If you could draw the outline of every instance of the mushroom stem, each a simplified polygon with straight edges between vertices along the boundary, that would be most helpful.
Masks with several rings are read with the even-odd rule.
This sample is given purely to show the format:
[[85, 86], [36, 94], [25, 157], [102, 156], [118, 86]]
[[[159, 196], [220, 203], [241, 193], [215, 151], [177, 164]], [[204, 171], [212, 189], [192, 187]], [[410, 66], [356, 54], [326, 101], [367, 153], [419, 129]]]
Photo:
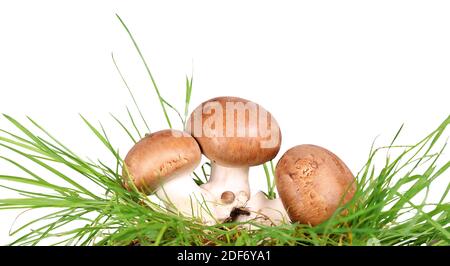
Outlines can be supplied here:
[[190, 176], [178, 176], [166, 182], [156, 190], [156, 195], [164, 204], [168, 210], [175, 211], [185, 216], [199, 218], [204, 222], [208, 224], [212, 224], [216, 223], [215, 215], [214, 200], [213, 196], [206, 190], [198, 186]]
[[229, 217], [233, 208], [238, 207], [243, 207], [249, 198], [250, 192], [248, 176], [249, 172], [249, 167], [225, 167], [212, 162], [211, 165], [211, 173], [209, 181], [200, 186], [211, 193], [215, 199], [216, 203], [216, 214], [218, 220], [224, 220]]
[[239, 215], [236, 220], [242, 222], [254, 221], [257, 223], [269, 226], [276, 226], [285, 223], [289, 223], [290, 221], [289, 217], [280, 198], [272, 199], [268, 199], [263, 192], [260, 191], [253, 195], [246, 205], [246, 209], [249, 213], [249, 215]]

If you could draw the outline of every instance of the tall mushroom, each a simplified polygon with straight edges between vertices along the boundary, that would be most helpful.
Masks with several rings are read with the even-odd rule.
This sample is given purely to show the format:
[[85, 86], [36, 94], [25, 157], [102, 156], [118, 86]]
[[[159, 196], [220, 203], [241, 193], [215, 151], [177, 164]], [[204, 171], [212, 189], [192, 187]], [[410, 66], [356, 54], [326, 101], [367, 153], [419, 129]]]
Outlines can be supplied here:
[[217, 97], [209, 100], [199, 105], [190, 116], [186, 129], [198, 142], [204, 155], [211, 160], [211, 175], [209, 181], [201, 187], [211, 192], [219, 204], [218, 209], [218, 219], [226, 219], [233, 208], [243, 206], [249, 198], [250, 194], [248, 177], [249, 167], [259, 165], [272, 159], [277, 155], [281, 142], [281, 133], [278, 124], [271, 114], [258, 104], [241, 98], [233, 97]]
[[334, 154], [326, 149], [315, 145], [299, 145], [288, 150], [279, 161], [276, 167], [276, 184], [283, 204], [292, 221], [313, 225], [319, 224], [330, 218], [340, 205], [346, 204], [354, 195], [356, 188], [356, 181], [352, 173], [342, 160]]
[[192, 216], [197, 217], [208, 223], [213, 223], [215, 219], [214, 208], [211, 202], [213, 199], [210, 193], [204, 189], [200, 188], [189, 175], [199, 163], [201, 158], [201, 152], [197, 143], [194, 138], [184, 132], [173, 130], [164, 130], [148, 135], [135, 144], [128, 153], [125, 159], [125, 166], [123, 170], [123, 175], [126, 187], [129, 188], [131, 184], [127, 183], [131, 181], [137, 189], [147, 194], [154, 193], [162, 200], [168, 209], [177, 211], [186, 216]]

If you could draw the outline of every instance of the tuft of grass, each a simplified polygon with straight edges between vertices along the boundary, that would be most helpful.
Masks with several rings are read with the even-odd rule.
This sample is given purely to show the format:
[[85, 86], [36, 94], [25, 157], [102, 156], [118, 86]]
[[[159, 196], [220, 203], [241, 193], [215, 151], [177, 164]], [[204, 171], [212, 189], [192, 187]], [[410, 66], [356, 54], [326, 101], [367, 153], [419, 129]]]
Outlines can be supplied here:
[[[315, 227], [295, 223], [272, 227], [250, 223], [259, 230], [242, 230], [242, 224], [232, 222], [207, 227], [196, 220], [182, 217], [155, 204], [145, 195], [135, 189], [128, 191], [122, 185], [123, 158], [107, 136], [108, 131], [100, 124], [96, 126], [81, 115], [82, 121], [96, 139], [110, 152], [114, 159], [111, 163], [100, 159], [93, 161], [75, 153], [31, 118], [27, 118], [27, 125], [5, 114], [4, 118], [13, 126], [15, 130], [0, 130], [0, 151], [14, 153], [20, 160], [0, 155], [0, 159], [18, 169], [22, 173], [15, 175], [0, 174], [0, 187], [17, 192], [17, 198], [0, 198], [0, 210], [22, 209], [26, 212], [33, 212], [38, 217], [26, 220], [22, 225], [12, 228], [10, 234], [16, 238], [10, 245], [37, 245], [41, 244], [66, 245], [293, 245], [450, 245], [450, 204], [447, 200], [450, 189], [449, 174], [450, 161], [442, 158], [446, 144], [439, 144], [444, 137], [450, 122], [450, 115], [436, 129], [413, 145], [396, 145], [404, 127], [400, 128], [389, 145], [370, 149], [367, 161], [357, 176], [358, 189], [352, 200], [337, 210], [329, 220]], [[118, 17], [128, 33], [148, 72], [155, 89], [169, 127], [173, 126], [164, 107], [169, 106], [178, 114], [184, 128], [189, 109], [193, 79], [186, 77], [184, 114], [180, 113], [162, 97], [140, 50], [123, 21]], [[143, 136], [131, 112], [127, 107], [128, 122], [120, 121], [116, 116], [112, 116], [127, 137], [135, 142]], [[436, 179], [445, 179], [447, 187], [437, 202], [429, 202], [428, 197], [430, 186], [436, 183]], [[271, 162], [263, 166], [266, 176], [268, 198], [275, 198], [274, 166]], [[113, 56], [113, 61], [125, 85], [129, 91], [139, 115], [146, 127], [144, 131], [151, 131]], [[205, 163], [200, 169], [202, 174], [194, 173], [194, 180], [199, 184], [206, 182], [209, 176], [209, 163]], [[33, 164], [32, 168], [25, 167], [25, 162]], [[385, 163], [379, 164], [380, 158]]]
[[[207, 227], [197, 221], [178, 216], [156, 205], [146, 196], [135, 190], [129, 191], [123, 188], [121, 180], [122, 159], [109, 140], [101, 126], [95, 127], [87, 119], [81, 118], [94, 135], [116, 159], [110, 166], [100, 160], [95, 162], [85, 159], [75, 153], [29, 117], [30, 128], [6, 114], [5, 119], [12, 124], [18, 132], [2, 131], [0, 138], [0, 147], [18, 155], [23, 158], [15, 161], [6, 157], [0, 157], [4, 161], [18, 168], [23, 175], [0, 175], [0, 186], [17, 192], [20, 197], [0, 199], [0, 210], [19, 209], [39, 212], [42, 208], [52, 211], [11, 230], [11, 235], [18, 237], [10, 245], [37, 245], [44, 241], [59, 245], [129, 245], [137, 243], [141, 245], [368, 245], [448, 245], [450, 241], [449, 215], [450, 205], [446, 200], [450, 187], [449, 183], [438, 202], [431, 203], [426, 200], [430, 186], [439, 178], [448, 179], [449, 160], [438, 168], [437, 163], [446, 146], [434, 147], [450, 123], [450, 116], [434, 131], [414, 145], [390, 145], [371, 149], [367, 162], [358, 174], [358, 190], [351, 202], [339, 209], [331, 219], [316, 227], [298, 224], [287, 224], [276, 227], [269, 227], [253, 224], [261, 230], [248, 231], [240, 229], [241, 223], [228, 223]], [[386, 157], [382, 166], [374, 165], [385, 150], [400, 150], [399, 155]], [[26, 159], [47, 174], [37, 174], [22, 164]], [[15, 184], [27, 185], [30, 189], [20, 190]], [[423, 199], [418, 202], [416, 197], [422, 195]], [[207, 179], [207, 169], [202, 178]], [[61, 182], [51, 182], [56, 178]], [[87, 187], [95, 187], [95, 192]], [[274, 183], [271, 176], [269, 183]]]

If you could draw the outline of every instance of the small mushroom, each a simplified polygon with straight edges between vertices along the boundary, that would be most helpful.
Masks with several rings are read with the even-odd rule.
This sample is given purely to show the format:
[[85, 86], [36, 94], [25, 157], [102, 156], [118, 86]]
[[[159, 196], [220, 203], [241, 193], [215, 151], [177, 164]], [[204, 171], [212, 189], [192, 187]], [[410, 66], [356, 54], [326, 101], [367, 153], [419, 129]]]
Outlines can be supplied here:
[[199, 163], [201, 158], [201, 154], [199, 146], [193, 137], [184, 132], [173, 130], [163, 130], [148, 135], [135, 144], [128, 153], [125, 159], [125, 166], [123, 170], [123, 175], [126, 187], [130, 188], [130, 180], [138, 190], [148, 194], [155, 193], [163, 202], [169, 210], [175, 210], [188, 217], [194, 216], [199, 218], [208, 223], [214, 223], [214, 210], [211, 202], [213, 198], [209, 192], [199, 187], [190, 176], [192, 172]]
[[280, 159], [276, 167], [276, 184], [283, 204], [292, 221], [312, 225], [317, 225], [325, 221], [330, 218], [340, 205], [343, 205], [350, 201], [356, 190], [356, 180], [351, 172], [344, 162], [331, 152], [324, 148], [313, 145], [299, 145], [288, 150]]
[[[261, 190], [254, 195], [250, 199], [246, 205], [246, 210], [249, 212], [237, 216], [236, 221], [241, 222], [249, 222], [249, 221], [268, 226], [275, 226], [290, 222], [289, 216], [286, 211], [280, 198], [269, 199]], [[250, 225], [247, 225], [248, 229], [257, 229]]]
[[[279, 126], [271, 114], [258, 104], [241, 98], [233, 97], [219, 97], [208, 100], [197, 107], [190, 116], [186, 129], [198, 142], [204, 155], [211, 160], [211, 175], [209, 181], [201, 187], [211, 192], [218, 203], [218, 218], [222, 220], [228, 218], [233, 208], [243, 206], [249, 198], [250, 194], [248, 177], [249, 167], [262, 164], [274, 158], [280, 149], [281, 139], [281, 134]], [[223, 201], [224, 198], [233, 198], [233, 201]]]

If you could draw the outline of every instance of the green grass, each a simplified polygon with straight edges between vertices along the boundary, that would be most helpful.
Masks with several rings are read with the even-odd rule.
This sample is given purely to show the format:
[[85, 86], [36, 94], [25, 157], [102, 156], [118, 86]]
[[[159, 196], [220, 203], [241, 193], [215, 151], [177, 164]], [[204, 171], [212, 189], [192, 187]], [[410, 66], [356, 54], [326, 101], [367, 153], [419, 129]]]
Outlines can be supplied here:
[[[33, 120], [19, 121], [5, 114], [3, 118], [13, 126], [14, 130], [0, 130], [0, 151], [16, 155], [12, 157], [0, 156], [1, 160], [17, 168], [23, 174], [17, 175], [0, 174], [0, 187], [17, 192], [17, 198], [0, 198], [0, 210], [20, 209], [29, 212], [34, 212], [35, 216], [12, 228], [10, 233], [15, 239], [10, 245], [35, 245], [42, 244], [67, 245], [315, 245], [450, 245], [450, 203], [446, 201], [450, 188], [449, 161], [443, 157], [450, 116], [428, 135], [412, 145], [398, 145], [402, 127], [388, 145], [370, 149], [367, 161], [357, 175], [358, 189], [352, 200], [337, 211], [331, 219], [316, 227], [298, 224], [287, 224], [276, 227], [257, 226], [260, 230], [249, 231], [240, 229], [241, 224], [233, 223], [205, 226], [195, 220], [182, 217], [162, 209], [136, 190], [128, 191], [121, 186], [122, 157], [107, 135], [108, 131], [101, 124], [96, 126], [82, 116], [82, 121], [92, 134], [115, 158], [111, 163], [100, 159], [94, 161], [77, 154]], [[113, 56], [113, 61], [133, 100], [138, 116], [134, 116], [132, 111], [127, 109], [128, 121], [121, 121], [114, 115], [112, 119], [134, 143], [151, 130]], [[177, 115], [183, 128], [189, 111], [189, 104], [192, 91], [192, 77], [186, 78], [184, 113], [181, 113], [164, 99], [136, 42], [123, 21], [119, 18], [130, 37], [149, 75], [164, 113], [168, 126], [172, 127], [167, 106]], [[430, 188], [440, 178], [447, 186], [437, 202], [429, 202], [428, 195]], [[273, 178], [273, 162], [263, 165], [267, 181], [267, 195], [272, 198], [276, 196]], [[194, 175], [197, 183], [204, 183], [209, 176], [209, 164], [205, 163]], [[136, 118], [143, 121], [145, 129], [137, 127]], [[341, 214], [345, 208], [346, 216]]]

